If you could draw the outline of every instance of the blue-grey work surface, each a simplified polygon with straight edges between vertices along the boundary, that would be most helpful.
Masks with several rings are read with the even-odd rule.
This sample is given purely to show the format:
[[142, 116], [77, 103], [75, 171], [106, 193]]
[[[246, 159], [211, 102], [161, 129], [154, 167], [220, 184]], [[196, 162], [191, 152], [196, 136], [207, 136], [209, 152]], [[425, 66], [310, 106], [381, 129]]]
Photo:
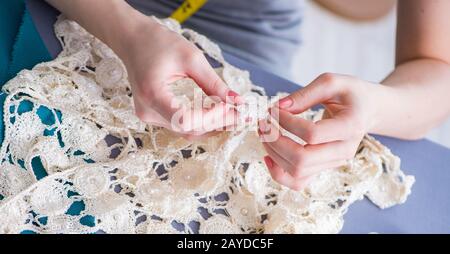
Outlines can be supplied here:
[[[381, 210], [367, 200], [354, 203], [345, 216], [345, 223], [342, 233], [367, 233], [371, 232], [386, 233], [450, 233], [450, 150], [427, 140], [409, 142], [383, 137], [376, 137], [402, 159], [402, 168], [406, 174], [410, 174], [416, 176], [416, 182], [413, 186], [412, 193], [405, 204], [396, 206], [385, 210]], [[40, 0], [29, 0], [27, 4], [32, 14], [36, 25], [43, 39], [52, 55], [56, 56], [60, 48], [53, 34], [53, 25], [57, 13]], [[253, 82], [265, 88], [270, 96], [279, 91], [290, 92], [300, 88], [291, 82], [266, 72], [255, 66], [245, 62], [234, 56], [226, 55], [227, 61], [239, 67], [250, 71]]]

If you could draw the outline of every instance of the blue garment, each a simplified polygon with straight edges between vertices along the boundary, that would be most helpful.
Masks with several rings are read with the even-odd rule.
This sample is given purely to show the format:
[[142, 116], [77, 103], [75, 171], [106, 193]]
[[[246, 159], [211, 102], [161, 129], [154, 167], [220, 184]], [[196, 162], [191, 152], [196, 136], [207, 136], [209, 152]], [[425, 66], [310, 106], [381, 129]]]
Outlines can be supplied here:
[[[286, 77], [290, 76], [290, 67], [293, 60], [294, 52], [300, 46], [300, 27], [302, 20], [302, 10], [303, 0], [209, 0], [203, 7], [182, 25], [192, 28], [208, 37], [220, 45], [225, 52], [232, 54], [255, 64], [273, 73]], [[145, 14], [161, 17], [167, 17], [181, 4], [182, 0], [127, 0], [131, 5]]]

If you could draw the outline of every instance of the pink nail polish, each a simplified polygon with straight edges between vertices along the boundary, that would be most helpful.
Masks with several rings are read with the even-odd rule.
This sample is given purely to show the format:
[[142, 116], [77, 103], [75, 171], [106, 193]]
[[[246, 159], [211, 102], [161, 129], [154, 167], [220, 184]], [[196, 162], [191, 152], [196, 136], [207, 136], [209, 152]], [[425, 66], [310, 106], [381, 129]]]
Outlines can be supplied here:
[[237, 104], [242, 104], [244, 102], [242, 98], [239, 94], [234, 91], [230, 90], [227, 95], [228, 97], [232, 97], [233, 102]]
[[279, 107], [285, 109], [289, 108], [293, 104], [293, 100], [291, 98], [287, 97], [284, 98], [279, 101]]
[[268, 130], [268, 126], [266, 122], [264, 121], [266, 120], [260, 120], [258, 123], [259, 127], [258, 130], [262, 133], [266, 133]]
[[272, 159], [268, 156], [266, 156], [265, 155], [264, 160], [266, 164], [269, 168], [272, 168], [273, 164], [273, 163]]
[[232, 90], [231, 89], [228, 93], [228, 96], [233, 97], [239, 96], [239, 94]]

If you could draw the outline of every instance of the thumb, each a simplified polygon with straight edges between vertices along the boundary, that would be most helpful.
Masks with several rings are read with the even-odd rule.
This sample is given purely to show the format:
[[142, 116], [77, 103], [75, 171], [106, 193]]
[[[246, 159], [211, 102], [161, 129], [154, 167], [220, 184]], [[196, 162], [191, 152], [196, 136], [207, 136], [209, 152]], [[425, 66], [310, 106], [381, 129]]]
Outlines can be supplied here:
[[[188, 69], [188, 76], [193, 79], [202, 90], [209, 96], [217, 96], [224, 102], [235, 104], [239, 104], [243, 103], [243, 99], [235, 92], [230, 89], [209, 64], [205, 57], [202, 55], [196, 63], [192, 64]], [[226, 100], [228, 96], [228, 101]]]
[[323, 74], [305, 87], [285, 97], [278, 102], [278, 106], [282, 109], [287, 111], [291, 113], [297, 114], [303, 112], [308, 109], [316, 105], [333, 98], [336, 94], [340, 92], [342, 86], [338, 86], [342, 79], [340, 76], [333, 74]]

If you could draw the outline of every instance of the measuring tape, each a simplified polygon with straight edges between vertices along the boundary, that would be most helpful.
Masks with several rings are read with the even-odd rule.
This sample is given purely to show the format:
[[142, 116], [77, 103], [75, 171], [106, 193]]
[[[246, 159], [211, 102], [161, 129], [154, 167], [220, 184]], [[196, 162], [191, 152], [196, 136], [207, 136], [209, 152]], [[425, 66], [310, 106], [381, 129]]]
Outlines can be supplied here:
[[170, 17], [176, 20], [180, 23], [182, 23], [185, 21], [199, 10], [207, 1], [208, 0], [185, 0], [178, 9], [175, 10]]

